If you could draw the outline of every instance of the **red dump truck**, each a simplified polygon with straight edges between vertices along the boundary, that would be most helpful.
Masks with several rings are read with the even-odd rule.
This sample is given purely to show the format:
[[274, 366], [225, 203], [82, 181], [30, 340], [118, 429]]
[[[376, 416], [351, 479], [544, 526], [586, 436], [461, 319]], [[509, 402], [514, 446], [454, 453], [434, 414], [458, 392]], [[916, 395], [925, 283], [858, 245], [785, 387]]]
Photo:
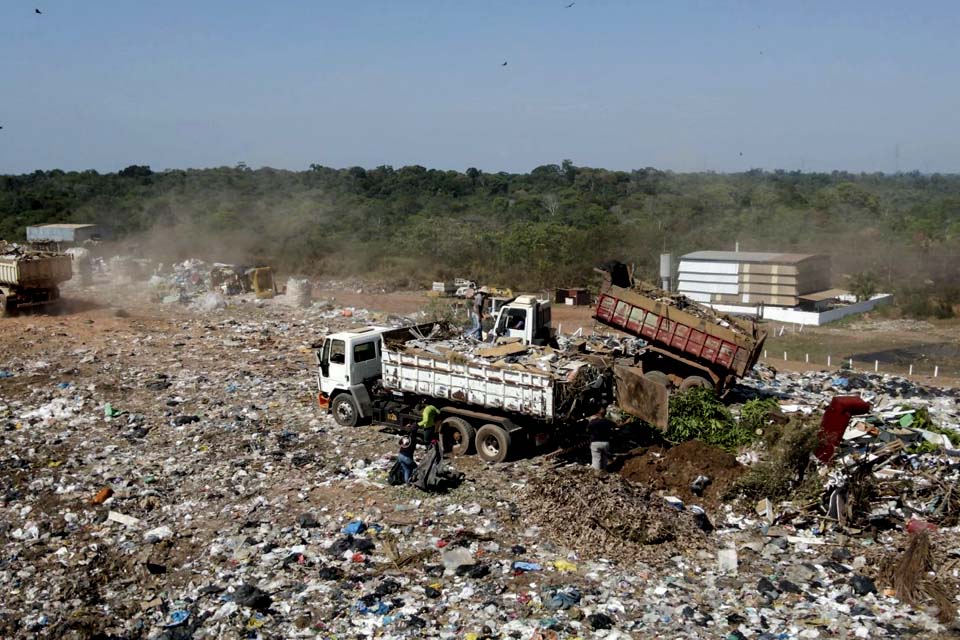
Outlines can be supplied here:
[[602, 324], [647, 341], [647, 346], [637, 357], [637, 364], [646, 379], [684, 390], [693, 387], [709, 387], [721, 392], [737, 378], [746, 375], [758, 361], [767, 333], [752, 320], [719, 315], [708, 308], [680, 296], [643, 285], [629, 288], [611, 286], [599, 295], [594, 311], [594, 318]]

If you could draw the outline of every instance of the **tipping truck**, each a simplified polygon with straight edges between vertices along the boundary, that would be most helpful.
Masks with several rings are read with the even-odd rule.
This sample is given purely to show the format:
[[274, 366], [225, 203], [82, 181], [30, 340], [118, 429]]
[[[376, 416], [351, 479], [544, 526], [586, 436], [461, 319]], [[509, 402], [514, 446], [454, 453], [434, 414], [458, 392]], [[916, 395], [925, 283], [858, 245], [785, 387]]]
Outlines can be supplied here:
[[[644, 341], [646, 345], [630, 354], [621, 354], [615, 361], [615, 393], [620, 408], [662, 429], [667, 429], [669, 394], [672, 389], [686, 390], [695, 387], [707, 387], [723, 394], [737, 378], [746, 376], [759, 359], [767, 335], [760, 325], [752, 320], [719, 315], [700, 304], [642, 283], [635, 287], [631, 281], [627, 286], [609, 285], [599, 296], [593, 310], [593, 318], [602, 324]], [[550, 302], [530, 296], [522, 296], [500, 307], [491, 332], [493, 340], [518, 339], [525, 344], [555, 345], [556, 332], [551, 326]]]
[[0, 316], [14, 315], [18, 309], [53, 304], [59, 300], [59, 285], [71, 279], [73, 274], [71, 256], [59, 253], [26, 249], [17, 245], [0, 243]]
[[694, 387], [709, 387], [722, 394], [737, 378], [747, 375], [759, 359], [767, 333], [755, 322], [748, 319], [717, 315], [713, 311], [685, 298], [668, 294], [658, 297], [646, 295], [636, 288], [610, 287], [600, 294], [594, 309], [594, 318], [600, 323], [646, 341], [647, 345], [637, 357], [637, 364], [646, 379], [684, 390]]
[[[578, 354], [546, 372], [534, 367], [510, 366], [481, 359], [472, 359], [454, 350], [444, 352], [415, 345], [428, 343], [416, 339], [437, 331], [441, 325], [430, 324], [394, 329], [373, 326], [357, 330], [331, 334], [324, 339], [316, 352], [319, 407], [331, 412], [336, 423], [350, 427], [365, 422], [401, 429], [419, 421], [423, 405], [431, 404], [439, 408], [438, 435], [444, 450], [458, 456], [474, 452], [487, 462], [502, 462], [524, 446], [543, 446], [567, 426], [573, 425], [594, 412], [601, 404], [613, 401], [614, 378], [611, 363], [600, 356]], [[506, 355], [516, 344], [489, 348], [502, 349]], [[455, 329], [450, 335], [463, 334]]]

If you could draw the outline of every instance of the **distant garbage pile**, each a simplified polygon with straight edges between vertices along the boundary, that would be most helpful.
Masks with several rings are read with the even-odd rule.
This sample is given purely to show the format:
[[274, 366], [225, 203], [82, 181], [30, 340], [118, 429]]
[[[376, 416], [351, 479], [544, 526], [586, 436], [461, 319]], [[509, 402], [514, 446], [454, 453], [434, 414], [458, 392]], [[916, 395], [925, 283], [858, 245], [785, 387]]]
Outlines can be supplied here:
[[199, 309], [208, 311], [226, 306], [226, 297], [252, 294], [258, 299], [273, 298], [278, 292], [272, 268], [268, 266], [248, 266], [219, 263], [209, 264], [196, 258], [172, 265], [168, 271], [161, 264], [148, 281], [152, 301], [167, 304], [191, 304]]

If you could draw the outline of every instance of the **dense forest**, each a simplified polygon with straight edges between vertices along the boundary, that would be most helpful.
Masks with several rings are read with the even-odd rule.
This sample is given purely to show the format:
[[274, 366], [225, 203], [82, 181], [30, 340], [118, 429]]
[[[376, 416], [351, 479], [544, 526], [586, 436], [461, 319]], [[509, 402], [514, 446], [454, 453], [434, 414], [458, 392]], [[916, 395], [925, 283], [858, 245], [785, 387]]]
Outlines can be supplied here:
[[767, 172], [678, 174], [649, 168], [627, 172], [581, 167], [565, 161], [520, 174], [432, 170], [420, 166], [334, 169], [315, 165], [304, 171], [252, 170], [242, 164], [231, 168], [152, 171], [148, 166], [131, 166], [116, 173], [44, 171], [18, 176], [0, 176], [0, 239], [23, 239], [25, 225], [49, 222], [96, 222], [112, 226], [120, 240], [165, 259], [193, 257], [239, 261], [265, 258], [287, 270], [336, 277], [350, 275], [375, 277], [399, 283], [422, 284], [436, 277], [468, 276], [492, 283], [529, 289], [586, 282], [595, 264], [613, 258], [635, 263], [642, 274], [655, 275], [659, 254], [664, 250], [679, 254], [698, 249], [740, 249], [829, 253], [833, 258], [834, 284], [861, 292], [892, 291], [908, 315], [947, 317], [960, 310], [960, 175]]

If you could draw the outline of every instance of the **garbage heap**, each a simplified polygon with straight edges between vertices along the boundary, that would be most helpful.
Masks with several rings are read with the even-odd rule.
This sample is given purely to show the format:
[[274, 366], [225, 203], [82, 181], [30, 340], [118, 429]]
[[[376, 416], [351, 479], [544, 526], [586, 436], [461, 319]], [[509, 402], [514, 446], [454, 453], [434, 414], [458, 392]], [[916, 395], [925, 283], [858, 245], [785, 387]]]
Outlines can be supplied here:
[[[490, 466], [468, 456], [455, 462], [468, 480], [441, 496], [385, 483], [398, 449], [397, 438], [372, 427], [344, 428], [316, 410], [314, 344], [321, 334], [391, 319], [385, 315], [346, 316], [336, 306], [234, 305], [210, 315], [179, 307], [159, 318], [150, 304], [125, 301], [129, 318], [98, 309], [83, 315], [37, 316], [0, 340], [0, 638], [471, 638], [710, 638], [947, 637], [952, 632], [960, 543], [950, 510], [925, 505], [954, 486], [955, 459], [942, 442], [935, 452], [918, 440], [893, 453], [862, 439], [889, 429], [952, 429], [957, 393], [893, 381], [847, 376], [846, 388], [827, 374], [754, 378], [736, 392], [772, 398], [795, 418], [808, 408], [812, 424], [833, 396], [853, 390], [873, 395], [873, 407], [887, 407], [881, 396], [915, 408], [910, 426], [903, 416], [868, 414], [829, 462], [804, 469], [817, 478], [869, 459], [872, 489], [861, 504], [850, 482], [852, 517], [842, 523], [831, 520], [829, 474], [808, 500], [795, 495], [732, 497], [704, 512], [713, 532], [688, 500], [579, 467], [577, 461], [541, 456]], [[740, 454], [756, 459], [738, 479], [769, 456], [774, 446], [759, 445]], [[934, 478], [926, 488], [912, 486], [925, 476]], [[690, 467], [686, 485], [704, 471]], [[657, 447], [649, 445], [647, 460], [658, 460]], [[922, 406], [933, 425], [923, 424]]]

